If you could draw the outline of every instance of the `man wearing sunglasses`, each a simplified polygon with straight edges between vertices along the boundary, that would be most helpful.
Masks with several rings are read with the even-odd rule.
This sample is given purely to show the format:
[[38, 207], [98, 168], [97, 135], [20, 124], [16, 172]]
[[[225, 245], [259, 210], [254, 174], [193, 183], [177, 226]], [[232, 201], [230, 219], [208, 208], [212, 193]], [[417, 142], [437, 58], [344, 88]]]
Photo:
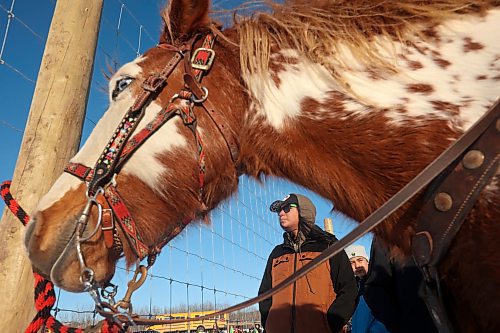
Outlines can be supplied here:
[[[355, 308], [357, 295], [357, 286], [347, 254], [343, 251], [338, 254], [269, 299], [258, 304], [261, 315], [261, 321], [266, 333], [335, 333], [340, 332], [351, 316]], [[259, 295], [272, 288], [299, 269], [311, 261], [336, 240], [334, 236], [324, 231], [315, 224], [316, 209], [313, 203], [303, 195], [293, 193], [280, 200], [271, 203], [270, 210], [278, 214], [280, 225], [284, 231], [284, 242], [274, 248], [269, 257], [259, 291]]]

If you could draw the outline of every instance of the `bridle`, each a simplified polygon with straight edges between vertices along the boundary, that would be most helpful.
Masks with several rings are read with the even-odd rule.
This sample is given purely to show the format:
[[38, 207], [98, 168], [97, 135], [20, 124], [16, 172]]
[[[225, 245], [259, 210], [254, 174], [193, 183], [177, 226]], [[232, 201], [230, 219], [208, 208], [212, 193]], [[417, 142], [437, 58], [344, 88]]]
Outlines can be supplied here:
[[[203, 201], [205, 178], [205, 156], [204, 145], [197, 127], [197, 118], [194, 110], [195, 106], [201, 106], [213, 121], [227, 145], [233, 164], [237, 160], [239, 152], [239, 143], [226, 118], [220, 114], [208, 99], [208, 88], [201, 86], [201, 80], [209, 71], [215, 58], [214, 44], [215, 36], [212, 32], [204, 36], [203, 44], [191, 54], [194, 45], [202, 36], [198, 34], [178, 46], [167, 44], [158, 44], [158, 48], [174, 52], [172, 57], [159, 73], [150, 74], [141, 85], [142, 90], [122, 119], [111, 138], [98, 159], [93, 168], [77, 163], [69, 163], [64, 171], [73, 175], [86, 183], [87, 203], [75, 226], [76, 250], [81, 269], [80, 279], [84, 286], [84, 290], [90, 293], [98, 308], [102, 306], [95, 281], [93, 270], [85, 264], [85, 259], [81, 250], [81, 245], [97, 233], [100, 227], [103, 234], [106, 247], [121, 256], [123, 249], [123, 243], [118, 234], [118, 225], [139, 262], [147, 257], [148, 265], [145, 272], [142, 266], [138, 266], [133, 282], [138, 283], [145, 278], [148, 268], [152, 266], [162, 247], [184, 229], [196, 216], [187, 216], [160, 242], [152, 246], [146, 245], [137, 229], [135, 221], [121, 196], [116, 183], [116, 176], [135, 151], [164, 124], [176, 116], [180, 116], [184, 125], [190, 129], [194, 136], [198, 157], [198, 181], [199, 185], [198, 198], [204, 208], [206, 206]], [[184, 86], [178, 93], [172, 96], [168, 105], [160, 110], [152, 121], [135, 135], [134, 133], [150, 102], [155, 99], [167, 84], [168, 78], [181, 61], [184, 60]], [[88, 235], [84, 235], [93, 206], [97, 206], [98, 214], [96, 226]]]

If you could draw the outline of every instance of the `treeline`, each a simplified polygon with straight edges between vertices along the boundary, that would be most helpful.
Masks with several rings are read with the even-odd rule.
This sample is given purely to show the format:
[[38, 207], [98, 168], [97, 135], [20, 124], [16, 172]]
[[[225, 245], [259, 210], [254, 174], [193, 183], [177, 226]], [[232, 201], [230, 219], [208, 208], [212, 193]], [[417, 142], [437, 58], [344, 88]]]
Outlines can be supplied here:
[[[140, 315], [148, 318], [152, 318], [156, 315], [162, 315], [187, 312], [196, 312], [217, 310], [221, 310], [230, 306], [229, 304], [217, 304], [217, 309], [213, 302], [203, 302], [205, 303], [185, 304], [181, 303], [171, 307], [165, 307], [153, 306], [149, 307], [145, 306], [134, 308], [133, 312]], [[102, 320], [101, 316], [92, 311], [80, 309], [79, 308], [70, 310], [61, 309], [55, 314], [57, 319], [68, 326], [81, 328], [90, 327], [96, 324]], [[252, 307], [228, 314], [230, 322], [256, 322], [260, 321], [260, 315], [255, 305]]]

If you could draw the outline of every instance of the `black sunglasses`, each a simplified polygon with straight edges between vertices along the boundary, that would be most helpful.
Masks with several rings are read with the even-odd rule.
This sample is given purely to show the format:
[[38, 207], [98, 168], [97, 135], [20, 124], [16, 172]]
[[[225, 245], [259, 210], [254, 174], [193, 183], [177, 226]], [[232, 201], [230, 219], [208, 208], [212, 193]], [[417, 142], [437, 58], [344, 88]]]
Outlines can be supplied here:
[[289, 204], [284, 206], [278, 211], [277, 212], [278, 215], [281, 211], [284, 211], [285, 213], [289, 213], [292, 207], [298, 208], [296, 204]]

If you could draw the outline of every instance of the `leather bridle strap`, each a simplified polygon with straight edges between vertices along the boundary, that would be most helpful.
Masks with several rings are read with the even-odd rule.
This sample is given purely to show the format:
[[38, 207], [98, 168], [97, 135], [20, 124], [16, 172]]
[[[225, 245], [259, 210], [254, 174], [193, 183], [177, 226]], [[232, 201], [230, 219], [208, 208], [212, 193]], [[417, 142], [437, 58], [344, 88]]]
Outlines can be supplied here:
[[[427, 185], [457, 159], [467, 148], [472, 145], [483, 132], [493, 123], [498, 124], [500, 111], [499, 100], [489, 109], [487, 113], [453, 144], [422, 171], [409, 183], [363, 221], [353, 230], [344, 237], [330, 246], [317, 257], [271, 289], [253, 298], [235, 305], [208, 315], [197, 318], [195, 320], [202, 320], [237, 311], [246, 308], [269, 298], [307, 274], [327, 260], [335, 255], [370, 231], [383, 221], [391, 214], [399, 208]], [[164, 324], [171, 324], [190, 321], [185, 319], [171, 320], [148, 319], [134, 314], [132, 317], [135, 323], [139, 325]], [[111, 315], [105, 311], [98, 312], [105, 317], [109, 317]]]
[[159, 93], [166, 84], [169, 76], [183, 57], [180, 52], [175, 52], [173, 56], [159, 74], [152, 74], [142, 84], [142, 91], [133, 104], [122, 119], [122, 121], [118, 127], [97, 161], [93, 169], [94, 173], [88, 184], [88, 190], [89, 194], [95, 194], [98, 188], [108, 183], [115, 173], [115, 167], [118, 161], [124, 146], [127, 142], [144, 115], [145, 111], [145, 107], [154, 95]]
[[123, 249], [123, 247], [120, 239], [117, 234], [117, 230], [115, 227], [114, 222], [113, 209], [109, 206], [108, 201], [104, 195], [100, 191], [95, 200], [101, 205], [102, 209], [101, 226], [101, 230], [103, 234], [105, 244], [107, 248], [115, 250], [116, 253], [119, 257]]
[[[128, 140], [127, 140], [124, 148], [120, 155], [119, 160], [117, 164], [115, 173], [118, 172], [134, 151], [136, 150], [153, 134], [166, 122], [176, 115], [172, 107], [172, 103], [169, 103], [168, 107], [162, 109], [150, 123], [138, 133]], [[203, 56], [204, 54], [200, 52], [195, 52], [195, 56], [200, 55], [200, 59], [193, 57], [193, 61], [197, 63], [197, 64], [204, 69], [198, 69], [196, 77], [200, 80], [203, 75], [209, 70], [213, 62], [215, 54], [212, 49], [214, 41], [214, 37], [212, 34], [208, 34], [205, 38], [202, 47], [209, 56]], [[184, 49], [184, 62], [190, 63], [190, 51], [191, 47]], [[168, 49], [172, 48], [170, 45], [162, 44], [159, 46]], [[195, 95], [200, 98], [202, 93], [200, 88], [200, 92], [196, 91]], [[187, 44], [190, 45], [194, 43], [194, 40]]]
[[80, 163], [69, 162], [64, 168], [64, 172], [68, 173], [80, 179], [81, 181], [86, 182], [90, 181], [91, 178], [92, 180], [93, 173], [93, 169]]
[[205, 71], [209, 69], [215, 54], [212, 48], [215, 36], [208, 34], [203, 43], [201, 48], [196, 49], [190, 62], [187, 56], [185, 59], [185, 70], [184, 79], [185, 85], [189, 91], [193, 92], [198, 99], [205, 97], [205, 100], [200, 104], [204, 109], [215, 125], [221, 134], [228, 147], [232, 161], [236, 164], [239, 154], [239, 145], [237, 137], [225, 116], [218, 112], [209, 99], [206, 99], [205, 92], [201, 86], [200, 83]]
[[[114, 248], [116, 252], [123, 246], [116, 234], [115, 218], [119, 224], [133, 251], [138, 257], [141, 260], [147, 256], [150, 252], [148, 246], [144, 244], [140, 236], [137, 232], [135, 221], [129, 211], [115, 186], [110, 184], [104, 189], [104, 195], [98, 195], [96, 199], [103, 208], [102, 224], [101, 229], [103, 233], [104, 240], [107, 248]], [[66, 167], [64, 171], [75, 176], [86, 183], [91, 177], [93, 170], [90, 168], [78, 163], [74, 163], [70, 162]], [[112, 210], [112, 214], [109, 214], [109, 210]]]
[[436, 179], [431, 184], [422, 209], [417, 220], [416, 234], [413, 238], [412, 245], [412, 250], [415, 261], [423, 273], [425, 283], [424, 287], [425, 299], [431, 315], [440, 333], [449, 333], [454, 331], [446, 311], [441, 290], [438, 266], [444, 257], [464, 221], [483, 189], [498, 172], [498, 168], [500, 140], [500, 103], [494, 110], [497, 118], [496, 122], [492, 122], [483, 134], [451, 165]]
[[152, 135], [159, 129], [168, 121], [177, 114], [170, 108], [167, 107], [160, 110], [152, 121], [140, 131], [127, 141], [121, 153], [118, 161], [115, 168], [115, 173], [118, 173], [126, 162], [137, 149]]
[[104, 195], [109, 203], [116, 219], [119, 223], [131, 247], [139, 259], [141, 260], [150, 254], [150, 248], [144, 243], [137, 230], [135, 221], [120, 195], [119, 194], [115, 186], [111, 185], [106, 187]]

